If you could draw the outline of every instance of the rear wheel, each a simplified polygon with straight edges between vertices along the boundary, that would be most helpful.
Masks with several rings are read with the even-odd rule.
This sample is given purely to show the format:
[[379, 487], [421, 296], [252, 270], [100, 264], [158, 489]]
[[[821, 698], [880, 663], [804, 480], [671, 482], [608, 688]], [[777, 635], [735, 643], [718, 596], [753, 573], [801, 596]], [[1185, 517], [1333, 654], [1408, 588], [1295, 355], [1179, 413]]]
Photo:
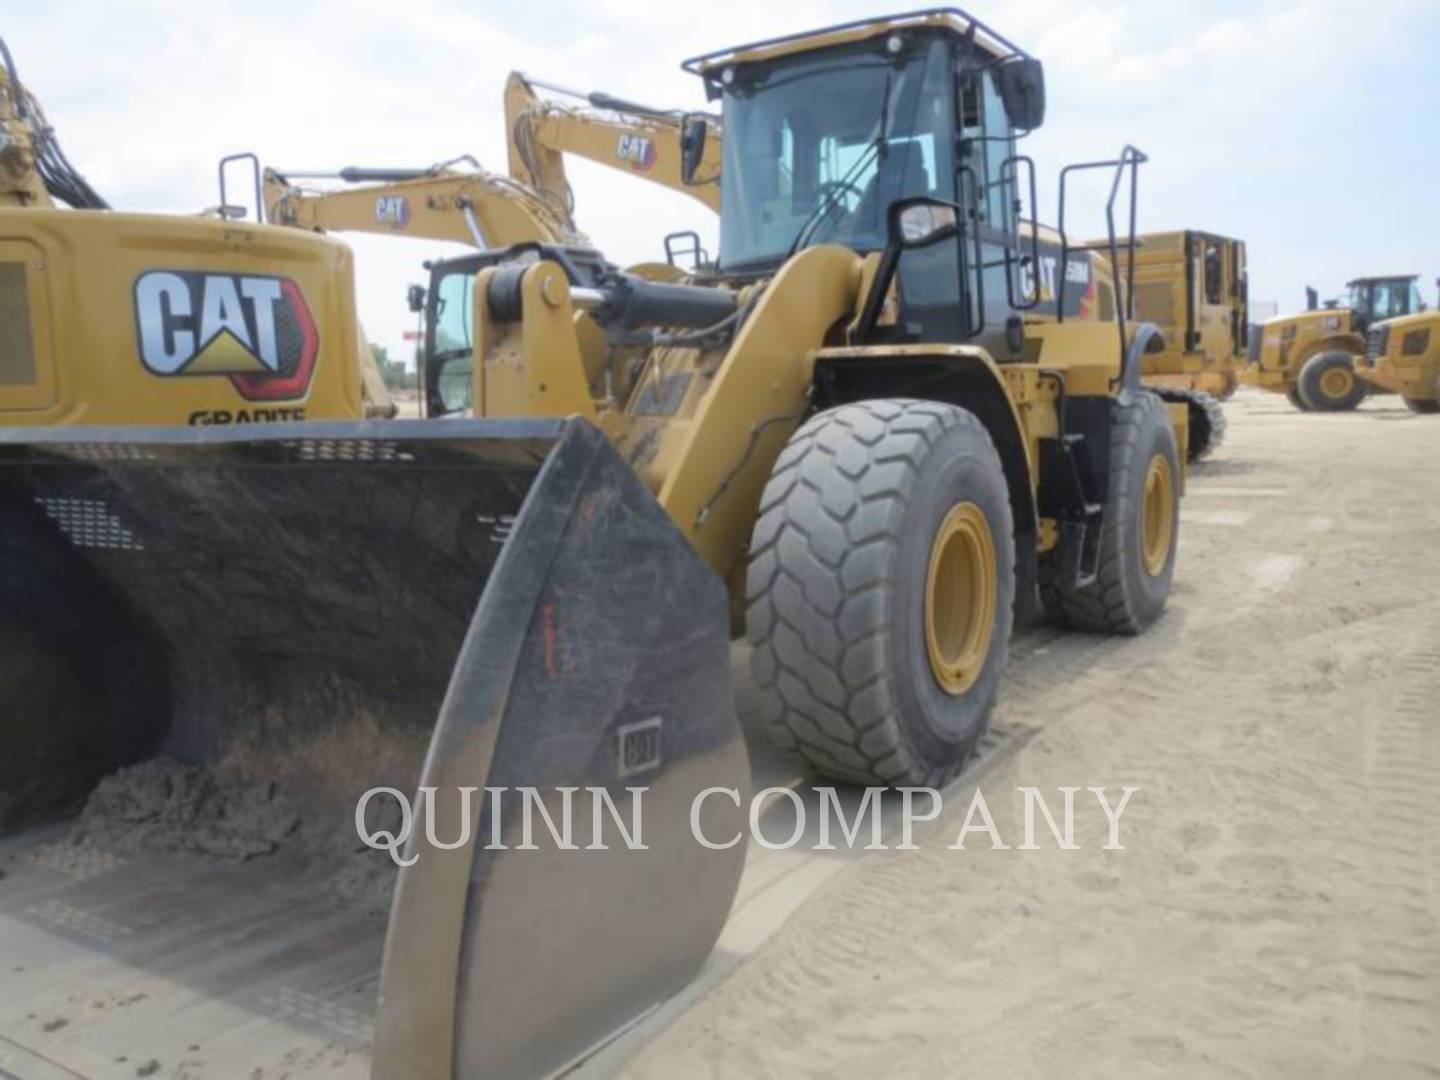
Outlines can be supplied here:
[[1309, 407], [1299, 393], [1298, 388], [1292, 386], [1285, 391], [1287, 399], [1298, 411], [1310, 411]]
[[799, 429], [776, 462], [753, 534], [747, 580], [747, 627], [755, 679], [772, 737], [830, 776], [858, 783], [938, 786], [957, 773], [988, 725], [1008, 649], [1014, 594], [1014, 541], [1009, 492], [998, 454], [985, 428], [973, 414], [954, 406], [923, 401], [882, 399], [847, 405], [817, 415]]
[[1301, 370], [1297, 385], [1300, 396], [1312, 411], [1348, 411], [1357, 408], [1366, 396], [1366, 387], [1355, 374], [1352, 355], [1342, 352], [1330, 352], [1316, 355], [1307, 361]]
[[1440, 399], [1421, 399], [1405, 397], [1404, 401], [1407, 407], [1414, 413], [1427, 415], [1440, 413]]
[[1101, 533], [1098, 573], [1094, 582], [1080, 587], [1052, 584], [1053, 609], [1063, 621], [1077, 629], [1134, 635], [1144, 629], [1162, 613], [1170, 590], [1177, 547], [1180, 471], [1174, 433], [1161, 400], [1151, 392], [1138, 392], [1129, 403], [1115, 402], [1108, 489]]

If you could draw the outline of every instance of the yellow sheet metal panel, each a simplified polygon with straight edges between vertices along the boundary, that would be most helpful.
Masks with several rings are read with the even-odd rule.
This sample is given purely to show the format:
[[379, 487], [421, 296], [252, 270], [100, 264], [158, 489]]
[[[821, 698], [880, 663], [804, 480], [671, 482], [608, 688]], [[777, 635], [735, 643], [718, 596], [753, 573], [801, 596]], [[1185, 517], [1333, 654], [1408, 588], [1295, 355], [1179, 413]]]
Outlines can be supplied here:
[[0, 262], [25, 262], [31, 339], [37, 376], [31, 385], [0, 387], [0, 424], [223, 424], [264, 421], [361, 417], [363, 412], [351, 254], [343, 244], [297, 231], [208, 219], [80, 211], [0, 210]]
[[789, 261], [770, 284], [737, 339], [697, 412], [676, 465], [660, 490], [659, 501], [711, 567], [724, 578], [742, 553], [754, 521], [759, 498], [776, 456], [802, 417], [813, 370], [813, 354], [833, 326], [850, 315], [856, 303], [862, 259], [846, 248], [823, 244], [805, 250]]
[[26, 262], [22, 260], [0, 261], [0, 386], [29, 386], [35, 384], [36, 362], [31, 326], [32, 322], [26, 272]]

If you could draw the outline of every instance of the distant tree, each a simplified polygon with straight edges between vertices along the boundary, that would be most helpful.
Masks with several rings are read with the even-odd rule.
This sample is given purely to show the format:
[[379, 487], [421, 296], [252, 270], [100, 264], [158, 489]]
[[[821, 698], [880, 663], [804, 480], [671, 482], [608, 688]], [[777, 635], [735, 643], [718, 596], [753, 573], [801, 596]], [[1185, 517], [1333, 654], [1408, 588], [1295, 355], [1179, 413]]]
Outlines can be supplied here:
[[415, 372], [408, 369], [403, 361], [390, 360], [387, 348], [372, 343], [370, 347], [377, 367], [387, 388], [393, 390], [415, 390], [418, 384]]

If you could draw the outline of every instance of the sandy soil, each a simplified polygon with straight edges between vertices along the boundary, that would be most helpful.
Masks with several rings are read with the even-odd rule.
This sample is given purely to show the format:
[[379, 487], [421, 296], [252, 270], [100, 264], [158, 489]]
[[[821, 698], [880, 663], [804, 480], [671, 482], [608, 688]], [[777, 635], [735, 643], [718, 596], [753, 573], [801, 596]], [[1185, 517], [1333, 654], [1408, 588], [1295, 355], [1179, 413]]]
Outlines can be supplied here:
[[[1440, 635], [1440, 418], [1411, 417], [1395, 398], [1375, 399], [1350, 416], [1299, 415], [1280, 397], [1245, 391], [1231, 403], [1228, 445], [1191, 474], [1175, 593], [1164, 621], [1140, 640], [1104, 639], [1030, 629], [1019, 637], [996, 721], [996, 749], [947, 792], [947, 815], [920, 835], [918, 852], [872, 852], [835, 875], [763, 949], [630, 1061], [631, 1076], [1058, 1076], [1423, 1077], [1440, 1075]], [[1020, 842], [1022, 786], [1139, 785], [1123, 820], [1124, 851], [1103, 851], [1104, 823], [1097, 811], [1077, 803], [1077, 850], [949, 850], [978, 783], [1007, 842]]]

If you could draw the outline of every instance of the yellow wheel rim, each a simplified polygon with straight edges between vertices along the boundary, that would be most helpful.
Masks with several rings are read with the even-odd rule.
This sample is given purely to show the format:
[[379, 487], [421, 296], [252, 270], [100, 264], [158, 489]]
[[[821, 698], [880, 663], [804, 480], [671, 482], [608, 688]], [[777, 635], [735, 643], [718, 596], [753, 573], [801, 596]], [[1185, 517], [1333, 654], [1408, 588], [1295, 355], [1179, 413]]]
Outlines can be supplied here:
[[968, 691], [978, 680], [990, 651], [998, 599], [998, 574], [994, 541], [985, 515], [975, 503], [965, 502], [955, 505], [944, 518], [933, 541], [928, 567], [924, 617], [928, 657], [935, 680], [946, 693], [958, 696]]
[[1322, 392], [1328, 399], [1341, 399], [1349, 395], [1354, 387], [1354, 374], [1345, 368], [1335, 367], [1327, 370], [1320, 377], [1320, 387]]
[[1146, 473], [1141, 516], [1141, 539], [1142, 559], [1147, 573], [1152, 577], [1158, 577], [1164, 570], [1172, 547], [1175, 530], [1174, 480], [1169, 459], [1158, 452], [1152, 459]]

